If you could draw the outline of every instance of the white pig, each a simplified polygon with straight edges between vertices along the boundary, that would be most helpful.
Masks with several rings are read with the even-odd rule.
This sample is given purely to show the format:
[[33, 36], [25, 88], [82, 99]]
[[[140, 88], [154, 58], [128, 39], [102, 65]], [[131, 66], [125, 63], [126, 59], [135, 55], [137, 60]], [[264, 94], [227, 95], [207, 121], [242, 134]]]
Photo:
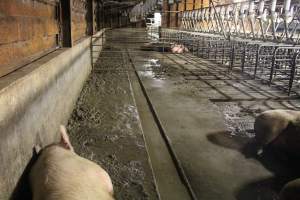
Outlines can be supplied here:
[[171, 52], [173, 53], [177, 53], [179, 48], [179, 46], [177, 45], [172, 45], [171, 48]]
[[182, 52], [183, 54], [184, 49], [183, 45], [179, 45], [179, 47], [177, 51], [177, 53], [181, 54]]
[[59, 144], [50, 145], [42, 150], [36, 162], [30, 171], [29, 178], [33, 196], [33, 200], [113, 200], [113, 188], [111, 180], [108, 174], [97, 164], [91, 161], [81, 157], [74, 152], [68, 136], [66, 132], [65, 127], [61, 126], [61, 140]]
[[[254, 127], [256, 144], [257, 143], [259, 148], [257, 153], [260, 154], [263, 152], [262, 148], [272, 142], [281, 135], [280, 140], [276, 141], [279, 143], [283, 143], [283, 139], [286, 140], [285, 136], [290, 136], [294, 137], [294, 136], [300, 135], [296, 133], [287, 133], [291, 131], [284, 131], [286, 130], [288, 126], [293, 126], [293, 124], [298, 125], [300, 124], [300, 111], [288, 110], [278, 109], [276, 110], [269, 110], [262, 113], [255, 119]], [[298, 130], [294, 128], [289, 128], [289, 130], [296, 130], [294, 131]], [[284, 137], [282, 137], [281, 133], [285, 133]]]
[[171, 52], [173, 53], [177, 53], [182, 54], [180, 53], [188, 52], [188, 49], [183, 45], [175, 44], [171, 46]]

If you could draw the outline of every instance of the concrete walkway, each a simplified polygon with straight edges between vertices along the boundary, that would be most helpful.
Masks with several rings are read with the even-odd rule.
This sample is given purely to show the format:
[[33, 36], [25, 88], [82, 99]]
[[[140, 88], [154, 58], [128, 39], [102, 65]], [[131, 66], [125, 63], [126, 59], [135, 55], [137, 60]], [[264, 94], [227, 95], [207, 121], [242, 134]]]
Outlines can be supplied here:
[[[246, 200], [263, 199], [276, 199], [280, 189], [285, 182], [293, 178], [293, 172], [285, 165], [279, 162], [271, 155], [266, 155], [259, 159], [248, 157], [242, 151], [253, 134], [253, 122], [256, 115], [264, 110], [278, 108], [284, 108], [299, 109], [300, 103], [294, 96], [289, 97], [275, 88], [271, 88], [258, 82], [236, 74], [227, 75], [223, 68], [189, 54], [183, 55], [146, 51], [137, 51], [138, 46], [126, 46], [128, 52], [152, 106], [166, 135], [169, 140], [177, 158], [191, 187], [196, 199], [211, 200], [226, 200], [237, 199]], [[173, 177], [164, 177], [168, 180]]]
[[[138, 32], [146, 33], [144, 29], [119, 29], [106, 32], [107, 34], [106, 43], [104, 47], [105, 51], [105, 56], [102, 52], [102, 57], [106, 57], [114, 63], [119, 63], [115, 66], [109, 66], [104, 63], [100, 64], [101, 69], [94, 69], [97, 70], [103, 70], [105, 75], [110, 70], [113, 74], [119, 72], [119, 80], [112, 79], [109, 81], [115, 83], [117, 87], [128, 87], [132, 89], [132, 94], [135, 98], [134, 103], [137, 107], [138, 114], [138, 118], [135, 116], [128, 116], [128, 118], [135, 117], [142, 126], [144, 139], [149, 157], [143, 157], [143, 159], [148, 159], [150, 162], [155, 181], [156, 187], [160, 200], [180, 200], [191, 199], [187, 189], [181, 179], [167, 147], [162, 137], [158, 126], [145, 97], [141, 86], [129, 60], [128, 51], [132, 52], [142, 44], [145, 43], [145, 37], [140, 38], [136, 38], [135, 34]], [[144, 196], [140, 196], [133, 199], [154, 199], [153, 196], [148, 195]], [[129, 75], [129, 82], [122, 82], [122, 75]], [[125, 152], [129, 154], [136, 154], [143, 155], [138, 152], [129, 152], [127, 148]], [[102, 94], [105, 90], [113, 90], [114, 86], [110, 85], [111, 89], [103, 89], [104, 91], [98, 91]], [[122, 99], [124, 96], [119, 94], [113, 98]], [[103, 100], [103, 104], [107, 103], [113, 105], [115, 102], [105, 102], [108, 100]], [[117, 57], [118, 54], [122, 54], [122, 59]], [[128, 193], [132, 193], [127, 189], [122, 189]], [[121, 194], [118, 199], [124, 199]], [[145, 179], [144, 183], [149, 181]], [[112, 122], [117, 121], [115, 118]], [[114, 109], [110, 112], [114, 113]], [[116, 143], [116, 146], [121, 145]], [[120, 152], [120, 157], [123, 157]]]

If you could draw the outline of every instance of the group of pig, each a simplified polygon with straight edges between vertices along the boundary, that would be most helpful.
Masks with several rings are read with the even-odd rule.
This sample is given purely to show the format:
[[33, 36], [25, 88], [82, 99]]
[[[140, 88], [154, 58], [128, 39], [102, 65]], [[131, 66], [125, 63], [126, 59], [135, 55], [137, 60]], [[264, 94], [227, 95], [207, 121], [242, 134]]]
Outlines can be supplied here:
[[[40, 150], [36, 146], [36, 150], [39, 156], [36, 162], [33, 166], [30, 172], [29, 177], [33, 195], [33, 200], [113, 200], [113, 186], [110, 178], [106, 171], [95, 163], [79, 156], [74, 151], [66, 131], [65, 127], [61, 126], [61, 139], [59, 143], [50, 145]], [[255, 139], [257, 146], [257, 154], [261, 155], [266, 147], [270, 145], [286, 153], [300, 156], [300, 112], [291, 110], [270, 110], [262, 113], [256, 118], [254, 125], [254, 130], [256, 134]], [[280, 200], [300, 200], [300, 178], [287, 183], [280, 192]]]
[[183, 53], [189, 52], [188, 48], [181, 44], [172, 44], [171, 47], [171, 52], [174, 53], [180, 54]]

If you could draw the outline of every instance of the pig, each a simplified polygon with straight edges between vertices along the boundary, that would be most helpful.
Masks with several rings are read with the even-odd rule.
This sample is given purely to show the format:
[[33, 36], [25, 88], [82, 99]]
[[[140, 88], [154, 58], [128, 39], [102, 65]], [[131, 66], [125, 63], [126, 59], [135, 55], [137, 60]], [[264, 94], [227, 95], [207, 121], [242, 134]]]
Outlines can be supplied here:
[[108, 200], [113, 200], [113, 186], [109, 176], [105, 170], [95, 163], [87, 159], [81, 157], [75, 153], [68, 137], [65, 127], [61, 125], [60, 129], [61, 139], [59, 143], [50, 145], [40, 151], [37, 159], [29, 173], [29, 180], [33, 196], [33, 200]]
[[280, 200], [299, 200], [300, 198], [300, 178], [299, 178], [297, 179], [296, 179], [287, 183], [282, 189], [280, 192], [279, 197], [280, 195]]
[[175, 45], [172, 45], [171, 48], [171, 52], [173, 53], [177, 53], [179, 49], [179, 47], [176, 43]]
[[298, 161], [300, 157], [300, 122], [296, 122], [294, 123], [289, 123], [286, 129], [282, 131], [282, 133], [272, 142], [272, 146], [276, 148], [276, 149], [284, 154], [281, 155], [285, 155], [286, 159], [290, 160], [289, 161], [295, 163], [292, 165], [295, 165]]
[[177, 53], [182, 54], [180, 53], [188, 52], [188, 49], [183, 45], [181, 45], [175, 44], [171, 46], [171, 52], [173, 53]]
[[184, 50], [183, 45], [179, 45], [177, 52], [178, 53], [180, 54], [184, 52]]
[[257, 154], [260, 155], [263, 153], [263, 147], [264, 147], [272, 143], [276, 146], [287, 147], [287, 143], [292, 144], [294, 139], [295, 139], [299, 136], [299, 132], [297, 128], [300, 123], [300, 111], [290, 110], [276, 109], [278, 110], [269, 110], [261, 113], [255, 120], [254, 126], [255, 136], [255, 141], [257, 145]]
[[189, 49], [183, 45], [182, 44], [183, 52], [189, 52]]

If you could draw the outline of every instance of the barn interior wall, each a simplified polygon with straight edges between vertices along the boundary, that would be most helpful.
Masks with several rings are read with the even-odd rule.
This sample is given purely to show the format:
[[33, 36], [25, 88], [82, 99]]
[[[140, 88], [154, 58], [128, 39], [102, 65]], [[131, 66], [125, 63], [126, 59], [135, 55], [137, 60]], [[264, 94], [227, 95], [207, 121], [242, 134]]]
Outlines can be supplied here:
[[8, 1], [0, 1], [0, 54], [0, 77], [14, 70], [27, 61], [33, 58], [56, 48], [58, 44], [56, 38], [59, 31], [57, 23], [56, 10], [56, 0], [44, 0], [43, 2], [30, 0], [23, 1], [19, 0], [10, 0]]
[[[162, 15], [162, 27], [167, 28], [176, 28], [180, 27], [181, 21], [179, 11], [194, 10], [202, 8], [209, 7], [210, 1], [211, 0], [182, 0], [178, 1], [174, 0], [174, 3], [170, 4], [169, 5], [169, 0], [163, 0]], [[214, 5], [221, 5], [231, 3], [234, 1], [232, 0], [217, 0], [219, 1], [214, 1]]]
[[72, 37], [73, 43], [83, 38], [88, 35], [89, 29], [91, 28], [90, 26], [92, 25], [86, 5], [88, 4], [88, 0], [73, 0], [72, 4], [71, 5], [71, 21]]
[[[61, 18], [60, 0], [0, 0], [0, 130], [0, 199], [9, 199], [15, 194], [19, 195], [18, 184], [23, 180], [22, 175], [26, 174], [26, 168], [33, 156], [32, 152], [35, 145], [44, 146], [58, 141], [57, 129], [60, 124], [64, 124], [70, 116], [83, 85], [92, 68], [91, 51], [91, 42], [100, 44], [93, 49], [98, 53], [101, 51], [102, 37], [99, 37], [104, 30], [103, 23], [99, 22], [102, 11], [100, 1], [94, 0], [70, 0], [70, 15], [71, 43], [70, 48], [63, 48], [61, 40], [60, 22]], [[25, 196], [18, 199], [26, 199]]]
[[[92, 37], [87, 37], [76, 44], [71, 48], [62, 48], [45, 56], [42, 58], [0, 79], [0, 129], [2, 130], [0, 136], [0, 199], [27, 199], [29, 189], [23, 187], [28, 185], [28, 183], [26, 167], [30, 166], [30, 162], [33, 158], [33, 148], [37, 145], [44, 147], [48, 145], [59, 141], [58, 129], [60, 124], [66, 124], [70, 116], [79, 95], [85, 82], [91, 71], [92, 67], [90, 46], [92, 41], [98, 45], [102, 44], [102, 38], [98, 36], [103, 32], [98, 32]], [[97, 46], [95, 52], [101, 52], [101, 46]]]
[[[14, 0], [4, 1], [0, 1], [0, 77], [5, 75], [54, 50], [62, 46], [60, 38], [62, 38], [60, 28], [60, 21], [59, 0]], [[99, 7], [100, 2], [95, 0], [70, 0], [71, 14], [71, 38], [72, 44], [74, 44], [87, 36], [97, 32], [103, 27], [98, 20], [100, 18], [96, 16], [101, 14], [100, 5]]]

